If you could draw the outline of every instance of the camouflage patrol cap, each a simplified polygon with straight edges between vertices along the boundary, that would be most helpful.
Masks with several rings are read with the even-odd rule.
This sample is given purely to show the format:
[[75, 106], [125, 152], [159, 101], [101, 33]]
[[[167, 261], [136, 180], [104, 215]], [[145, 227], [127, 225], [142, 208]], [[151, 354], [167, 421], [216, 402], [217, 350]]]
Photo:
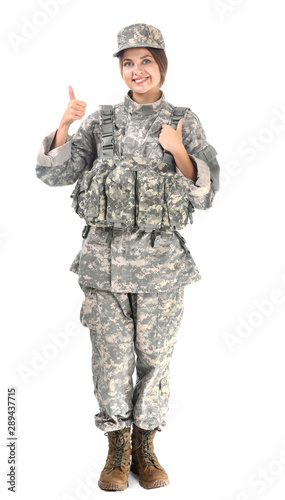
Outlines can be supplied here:
[[117, 52], [113, 54], [113, 57], [118, 57], [119, 53], [123, 50], [134, 47], [149, 47], [161, 49], [165, 49], [165, 45], [163, 37], [159, 29], [153, 26], [139, 23], [130, 25], [120, 30], [117, 36], [118, 44], [118, 48]]

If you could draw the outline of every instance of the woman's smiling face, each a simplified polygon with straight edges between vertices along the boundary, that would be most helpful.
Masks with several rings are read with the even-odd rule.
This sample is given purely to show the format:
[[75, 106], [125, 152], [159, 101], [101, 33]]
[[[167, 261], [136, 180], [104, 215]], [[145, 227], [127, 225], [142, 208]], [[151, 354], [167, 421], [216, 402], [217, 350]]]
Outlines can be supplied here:
[[141, 96], [145, 95], [150, 98], [158, 99], [160, 94], [160, 83], [161, 77], [159, 67], [154, 58], [148, 50], [147, 48], [141, 47], [129, 48], [124, 51], [122, 65], [122, 75], [126, 84], [133, 92], [133, 98], [135, 101], [136, 95]]

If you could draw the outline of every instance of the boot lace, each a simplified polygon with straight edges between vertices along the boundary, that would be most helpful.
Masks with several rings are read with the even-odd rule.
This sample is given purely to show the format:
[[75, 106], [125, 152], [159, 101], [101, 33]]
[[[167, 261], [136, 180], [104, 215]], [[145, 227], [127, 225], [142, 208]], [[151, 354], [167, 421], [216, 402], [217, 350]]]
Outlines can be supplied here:
[[[141, 448], [141, 454], [146, 466], [150, 465], [155, 467], [160, 470], [161, 470], [161, 468], [158, 462], [150, 451], [149, 435], [154, 431], [150, 430], [144, 430], [144, 432], [141, 441], [139, 445], [134, 451], [140, 448]], [[161, 430], [159, 427], [154, 430], [156, 430], [160, 432]]]
[[[112, 431], [112, 435], [113, 433], [115, 437], [114, 447], [113, 448], [114, 454], [110, 467], [114, 467], [125, 466], [126, 461], [126, 457], [124, 454], [126, 441], [123, 434], [122, 430], [118, 430], [116, 431]], [[104, 435], [108, 435], [107, 431]]]

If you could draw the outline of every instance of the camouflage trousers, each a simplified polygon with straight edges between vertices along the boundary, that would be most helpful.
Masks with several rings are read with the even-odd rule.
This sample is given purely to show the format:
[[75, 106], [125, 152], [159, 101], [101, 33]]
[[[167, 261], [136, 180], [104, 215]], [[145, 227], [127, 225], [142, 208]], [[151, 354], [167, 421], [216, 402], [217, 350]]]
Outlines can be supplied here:
[[[169, 408], [170, 384], [169, 365], [183, 314], [184, 286], [167, 292], [141, 293], [117, 293], [80, 285], [86, 295], [80, 313], [80, 319], [83, 325], [89, 328], [92, 347], [92, 367], [94, 391], [99, 407], [99, 412], [94, 417], [96, 426], [106, 432], [117, 430], [130, 426], [132, 422], [141, 428], [150, 430], [158, 426], [166, 426], [165, 416]], [[132, 376], [136, 368], [136, 382], [134, 387]]]

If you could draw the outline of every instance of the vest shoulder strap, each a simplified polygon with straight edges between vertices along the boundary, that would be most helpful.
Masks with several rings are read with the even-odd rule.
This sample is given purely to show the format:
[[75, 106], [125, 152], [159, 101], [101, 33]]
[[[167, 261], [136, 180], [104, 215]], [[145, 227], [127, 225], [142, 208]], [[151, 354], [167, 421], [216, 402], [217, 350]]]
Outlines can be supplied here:
[[[178, 124], [179, 120], [185, 117], [186, 113], [190, 108], [186, 107], [174, 107], [171, 117], [169, 125], [173, 127], [172, 128], [176, 129]], [[173, 163], [174, 166], [174, 161], [173, 156], [169, 151], [165, 150], [164, 151], [163, 157], [162, 161], [168, 163]]]
[[104, 157], [113, 157], [114, 143], [113, 120], [113, 105], [101, 105], [99, 109], [100, 113], [101, 132], [102, 136], [102, 149]]
[[[102, 138], [102, 149], [104, 157], [112, 157], [114, 150], [114, 120], [113, 105], [101, 105], [99, 108], [100, 114], [100, 118]], [[186, 113], [189, 108], [185, 107], [174, 107], [171, 117], [170, 121], [170, 125], [176, 130], [178, 122], [181, 118], [185, 117]], [[173, 162], [173, 157], [171, 153], [165, 150], [164, 151], [162, 162], [163, 161], [168, 163]]]
[[180, 119], [185, 117], [187, 110], [191, 109], [187, 107], [175, 107], [173, 110], [171, 120], [171, 126], [174, 128], [176, 128], [178, 123]]

